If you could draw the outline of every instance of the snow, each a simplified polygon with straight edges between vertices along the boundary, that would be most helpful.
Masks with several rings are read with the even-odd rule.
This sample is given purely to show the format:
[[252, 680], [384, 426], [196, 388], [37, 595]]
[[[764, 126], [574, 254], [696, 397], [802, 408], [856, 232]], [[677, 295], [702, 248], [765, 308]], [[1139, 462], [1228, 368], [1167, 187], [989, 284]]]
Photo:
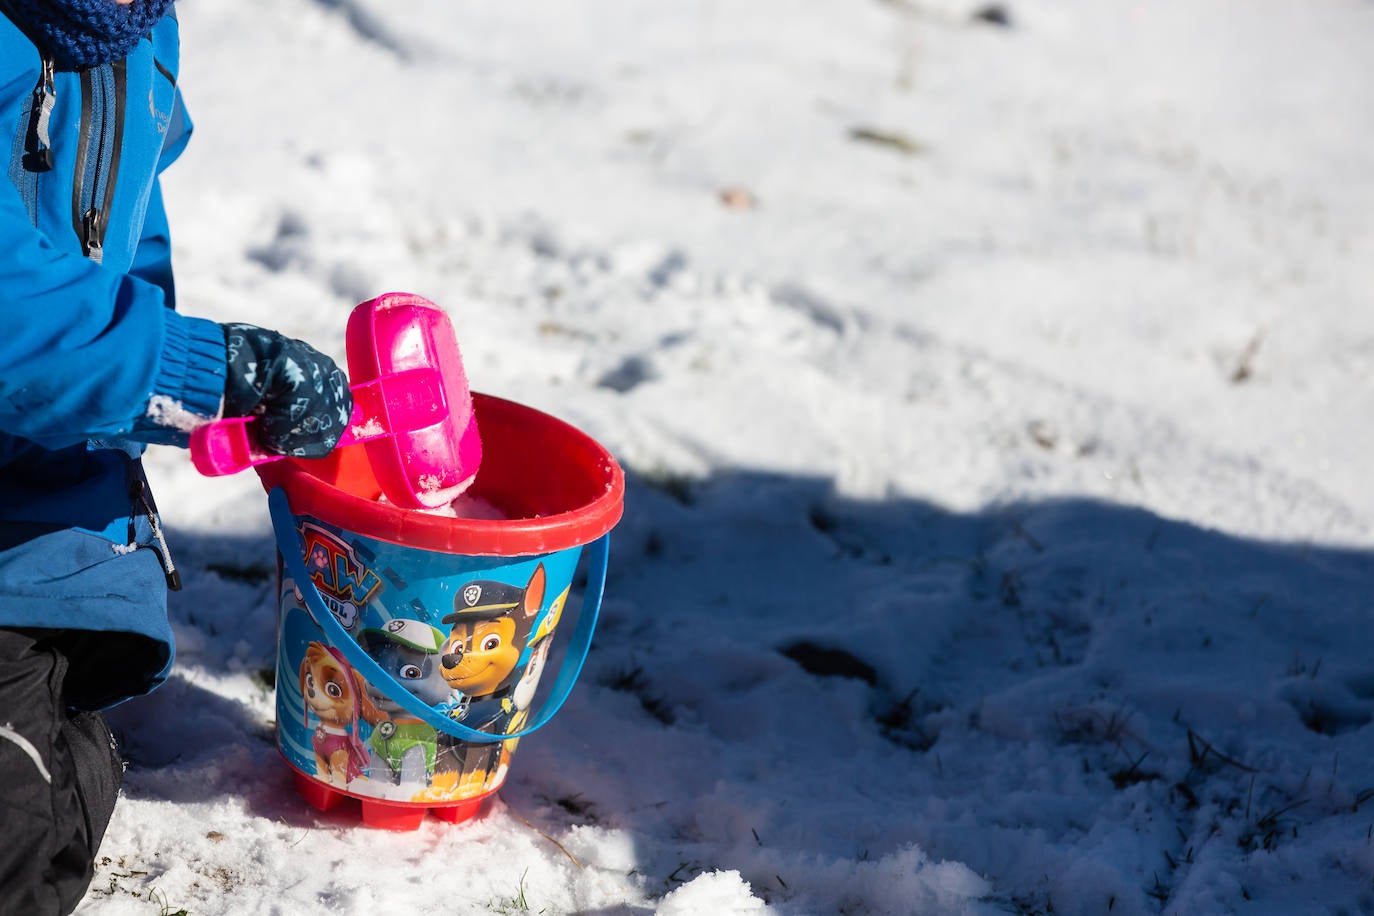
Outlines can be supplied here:
[[1011, 0], [1003, 28], [963, 0], [874, 0], [470, 3], [465, 0], [199, 0], [182, 4], [183, 86], [198, 131], [165, 180], [184, 311], [281, 329], [343, 359], [345, 318], [355, 303], [393, 289], [426, 295], [454, 317], [472, 387], [564, 418], [610, 448], [628, 473], [626, 515], [614, 533], [603, 618], [576, 692], [546, 729], [521, 741], [501, 796], [476, 820], [389, 834], [305, 805], [273, 746], [274, 560], [265, 499], [256, 477], [200, 478], [180, 451], [155, 448], [149, 468], [186, 589], [170, 599], [180, 655], [169, 683], [110, 714], [132, 764], [83, 914], [149, 913], [1066, 914], [1353, 913], [1374, 911], [1374, 663], [1369, 654], [1374, 350], [1370, 44], [1374, 7], [1360, 0]]
[[355, 423], [349, 427], [349, 433], [352, 438], [359, 441], [383, 436], [388, 432], [379, 417], [367, 418], [363, 423]]

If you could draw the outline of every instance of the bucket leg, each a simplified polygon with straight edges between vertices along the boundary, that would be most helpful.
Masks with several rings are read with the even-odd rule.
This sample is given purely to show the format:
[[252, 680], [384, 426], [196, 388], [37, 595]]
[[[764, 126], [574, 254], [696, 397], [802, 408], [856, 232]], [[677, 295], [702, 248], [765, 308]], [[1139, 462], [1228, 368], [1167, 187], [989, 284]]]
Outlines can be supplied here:
[[312, 806], [321, 811], [330, 811], [347, 797], [317, 780], [293, 769], [295, 787], [299, 795]]
[[449, 823], [458, 823], [469, 819], [476, 815], [481, 807], [483, 799], [477, 798], [455, 805], [450, 805], [431, 809], [437, 818]]
[[418, 829], [423, 821], [428, 809], [418, 806], [389, 804], [385, 802], [363, 799], [361, 803], [361, 818], [365, 826], [396, 831], [412, 831]]

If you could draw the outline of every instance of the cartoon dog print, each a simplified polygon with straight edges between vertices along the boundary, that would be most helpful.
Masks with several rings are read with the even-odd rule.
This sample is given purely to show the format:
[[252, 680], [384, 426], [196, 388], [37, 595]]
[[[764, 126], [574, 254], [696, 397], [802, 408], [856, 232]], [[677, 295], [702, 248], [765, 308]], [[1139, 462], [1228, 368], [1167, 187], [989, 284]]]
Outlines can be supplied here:
[[525, 642], [541, 607], [546, 586], [546, 573], [541, 562], [523, 588], [497, 582], [481, 580], [468, 583], [456, 597], [454, 613], [445, 616], [441, 622], [453, 624], [441, 658], [442, 675], [450, 687], [474, 698], [492, 695], [508, 688], [525, 649]]
[[[450, 689], [440, 670], [439, 659], [445, 640], [443, 632], [418, 620], [395, 618], [380, 628], [366, 628], [360, 634], [360, 643], [365, 651], [404, 688], [428, 705], [441, 704], [449, 698]], [[370, 752], [370, 774], [374, 779], [386, 772], [394, 785], [409, 784], [430, 785], [436, 765], [437, 733], [435, 729], [407, 712], [389, 694], [365, 681], [368, 697], [386, 716], [373, 731], [368, 741]]]
[[[456, 596], [454, 612], [444, 617], [442, 622], [453, 624], [441, 658], [441, 672], [449, 687], [474, 700], [462, 715], [464, 723], [480, 731], [496, 734], [505, 732], [512, 709], [509, 699], [531, 631], [538, 618], [548, 582], [543, 563], [537, 565], [524, 588], [484, 579], [468, 583]], [[460, 773], [460, 793], [480, 789], [499, 758], [500, 743], [450, 742], [445, 742], [451, 765]]]
[[319, 720], [312, 739], [317, 775], [321, 779], [342, 787], [352, 780], [364, 775], [369, 758], [358, 733], [360, 721], [365, 720], [375, 724], [384, 718], [367, 694], [365, 684], [337, 649], [312, 640], [308, 645], [300, 666], [300, 687], [304, 702], [304, 721], [308, 729], [312, 711]]
[[[508, 735], [521, 731], [528, 723], [530, 709], [553, 642], [551, 638], [565, 607], [571, 586], [567, 586], [551, 604], [549, 609], [538, 621], [526, 644], [532, 647], [529, 659], [511, 693], [508, 702], [510, 715], [504, 731]], [[498, 764], [489, 774], [483, 790], [493, 790], [503, 782], [508, 771], [510, 759], [520, 739], [512, 738], [501, 742]]]

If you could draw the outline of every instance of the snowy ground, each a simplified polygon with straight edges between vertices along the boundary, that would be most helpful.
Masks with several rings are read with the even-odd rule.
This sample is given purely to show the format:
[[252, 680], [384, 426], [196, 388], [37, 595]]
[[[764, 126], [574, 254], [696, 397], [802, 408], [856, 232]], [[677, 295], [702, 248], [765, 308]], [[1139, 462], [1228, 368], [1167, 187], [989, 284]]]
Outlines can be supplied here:
[[550, 914], [1273, 914], [1374, 912], [1374, 665], [1370, 650], [1374, 419], [1373, 119], [1374, 5], [1364, 0], [1010, 0], [998, 16], [962, 0], [717, 0], [476, 3], [455, 0], [184, 0], [182, 77], [198, 136], [167, 179], [183, 309], [282, 329], [342, 357], [344, 318], [357, 302], [393, 288], [427, 295], [452, 313], [474, 387], [567, 418], [613, 450], [630, 477], [625, 516], [614, 537], [604, 620], [578, 690], [551, 726], [521, 743], [502, 796], [480, 820], [390, 835], [304, 805], [272, 745], [273, 563], [265, 500], [255, 478], [201, 479], [178, 451], [156, 450], [150, 469], [188, 586], [171, 603], [181, 647], [173, 681], [112, 714], [132, 765], [83, 914], [543, 913]]

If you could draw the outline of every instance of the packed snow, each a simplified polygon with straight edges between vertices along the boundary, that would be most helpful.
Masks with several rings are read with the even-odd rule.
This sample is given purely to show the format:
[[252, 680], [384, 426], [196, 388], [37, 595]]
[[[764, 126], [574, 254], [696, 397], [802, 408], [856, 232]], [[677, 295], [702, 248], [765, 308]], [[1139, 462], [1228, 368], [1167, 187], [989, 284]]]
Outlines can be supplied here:
[[356, 303], [393, 289], [426, 295], [452, 315], [472, 387], [562, 417], [608, 447], [627, 472], [626, 514], [614, 532], [602, 619], [576, 692], [548, 726], [519, 743], [505, 787], [477, 819], [395, 833], [361, 827], [356, 810], [317, 811], [301, 800], [274, 745], [275, 557], [264, 491], [254, 474], [201, 478], [180, 450], [155, 448], [148, 467], [186, 588], [170, 597], [179, 658], [167, 685], [110, 713], [131, 764], [82, 914], [1027, 914], [1374, 913], [1374, 535], [1374, 314], [1373, 5], [1365, 0], [757, 0], [753, 1], [184, 0], [182, 85], [197, 133], [165, 180], [183, 311], [278, 328], [343, 359], [345, 318]]

